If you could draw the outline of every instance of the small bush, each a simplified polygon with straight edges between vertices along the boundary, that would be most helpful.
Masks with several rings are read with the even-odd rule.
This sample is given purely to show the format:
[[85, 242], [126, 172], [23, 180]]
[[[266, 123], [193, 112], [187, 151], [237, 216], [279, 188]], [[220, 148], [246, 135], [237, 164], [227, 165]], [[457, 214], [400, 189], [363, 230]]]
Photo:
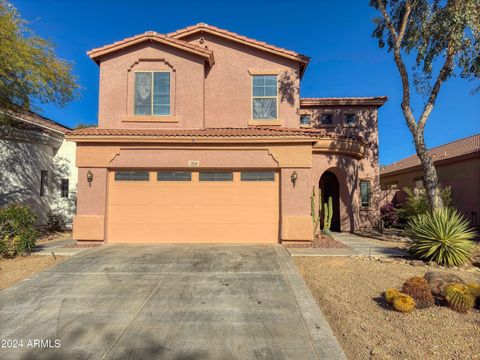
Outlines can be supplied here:
[[407, 279], [403, 286], [402, 291], [406, 294], [412, 296], [415, 301], [417, 308], [426, 308], [434, 305], [435, 301], [433, 296], [431, 292], [429, 284], [425, 278], [416, 276], [411, 278]]
[[[426, 193], [424, 189], [414, 189], [406, 187], [402, 189], [407, 194], [406, 201], [402, 205], [395, 209], [396, 214], [398, 223], [405, 225], [413, 218], [419, 215], [427, 213], [430, 209]], [[444, 207], [450, 207], [452, 204], [452, 199], [450, 186], [445, 188], [439, 187], [440, 196], [442, 199]]]
[[395, 310], [404, 313], [409, 313], [413, 311], [415, 307], [415, 303], [414, 299], [410, 296], [405, 294], [399, 294], [398, 296], [394, 297], [393, 302], [393, 306]]
[[391, 227], [398, 222], [398, 218], [395, 207], [393, 203], [388, 203], [383, 205], [380, 208], [381, 218], [383, 221], [385, 227]]
[[385, 295], [385, 299], [387, 303], [392, 304], [393, 300], [396, 296], [400, 295], [400, 291], [394, 288], [387, 288], [384, 295]]
[[22, 254], [29, 253], [35, 248], [36, 232], [33, 226], [35, 219], [35, 217], [28, 207], [21, 205], [11, 205], [4, 208], [0, 209], [0, 256], [5, 257], [13, 257]]
[[49, 231], [61, 231], [65, 229], [67, 221], [66, 217], [63, 214], [56, 212], [49, 211], [47, 215], [47, 227]]
[[462, 217], [460, 213], [453, 209], [447, 208], [442, 208], [415, 217], [409, 221], [406, 228], [407, 234], [413, 239], [409, 250], [414, 257], [427, 261], [433, 261], [439, 265], [450, 266], [457, 266], [466, 262], [470, 255], [474, 245], [472, 241], [475, 236], [475, 232], [468, 227], [468, 221]]
[[475, 304], [475, 298], [471, 292], [468, 286], [461, 284], [453, 283], [455, 284], [450, 284], [445, 287], [445, 294], [444, 296], [450, 308], [458, 312], [465, 313], [472, 308]]

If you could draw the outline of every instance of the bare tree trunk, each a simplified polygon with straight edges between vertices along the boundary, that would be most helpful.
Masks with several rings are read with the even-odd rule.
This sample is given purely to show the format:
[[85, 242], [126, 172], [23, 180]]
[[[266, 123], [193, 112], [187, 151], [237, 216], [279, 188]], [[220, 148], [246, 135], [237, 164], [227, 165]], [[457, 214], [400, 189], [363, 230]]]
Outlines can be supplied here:
[[398, 32], [388, 13], [382, 0], [377, 0], [377, 5], [385, 20], [394, 43], [393, 51], [394, 55], [394, 59], [401, 77], [403, 94], [401, 107], [405, 118], [406, 123], [413, 137], [417, 155], [421, 163], [424, 174], [424, 182], [427, 194], [427, 197], [431, 210], [443, 207], [443, 202], [438, 190], [438, 178], [432, 157], [428, 154], [424, 140], [424, 131], [425, 125], [433, 108], [441, 86], [443, 82], [452, 70], [453, 60], [455, 52], [449, 41], [447, 52], [447, 56], [432, 89], [428, 100], [417, 123], [410, 106], [410, 88], [408, 72], [401, 55], [401, 45], [407, 27], [412, 5], [409, 0], [405, 1], [405, 10]]
[[417, 129], [412, 133], [414, 140], [417, 155], [419, 158], [423, 169], [424, 175], [424, 183], [427, 194], [427, 197], [430, 207], [432, 210], [443, 207], [443, 202], [438, 189], [438, 178], [435, 166], [432, 157], [428, 154], [426, 146], [425, 146], [423, 129]]

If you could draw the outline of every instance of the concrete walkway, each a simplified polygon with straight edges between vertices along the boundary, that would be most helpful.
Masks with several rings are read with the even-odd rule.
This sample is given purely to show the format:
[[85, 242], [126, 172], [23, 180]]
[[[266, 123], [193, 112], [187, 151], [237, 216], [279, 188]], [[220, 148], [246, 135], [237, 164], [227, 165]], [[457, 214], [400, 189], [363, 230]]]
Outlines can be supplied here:
[[[326, 320], [283, 246], [225, 245], [149, 245], [125, 246], [113, 245], [89, 249], [25, 281], [0, 291], [0, 339], [23, 340], [23, 346], [18, 348], [0, 348], [0, 359], [160, 359], [173, 360], [188, 359], [215, 360], [219, 359], [346, 360], [345, 356]], [[28, 346], [33, 340], [42, 341], [43, 346]]]
[[67, 239], [54, 240], [39, 244], [33, 252], [34, 255], [48, 256], [52, 256], [52, 253], [59, 256], [72, 256], [80, 253], [86, 250], [88, 248], [72, 247], [65, 247], [76, 243], [76, 241], [70, 238], [65, 238]]
[[364, 256], [387, 257], [403, 257], [407, 255], [404, 251], [388, 246], [383, 245], [378, 241], [361, 236], [349, 233], [332, 233], [333, 238], [343, 243], [349, 247], [347, 248], [287, 248], [287, 249], [291, 256]]
[[402, 257], [407, 255], [405, 252], [399, 249], [393, 248], [390, 246], [382, 245], [380, 241], [369, 240], [369, 238], [345, 232], [346, 233], [332, 233], [334, 239], [338, 240], [342, 242], [346, 245], [357, 255], [364, 256], [387, 257]]

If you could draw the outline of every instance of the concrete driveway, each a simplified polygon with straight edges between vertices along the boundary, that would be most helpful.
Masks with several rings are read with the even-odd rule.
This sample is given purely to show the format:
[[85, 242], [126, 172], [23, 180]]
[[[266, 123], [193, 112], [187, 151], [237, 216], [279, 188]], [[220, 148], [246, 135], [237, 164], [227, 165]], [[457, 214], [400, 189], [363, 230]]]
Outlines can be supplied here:
[[[290, 258], [282, 246], [212, 245], [169, 245], [108, 246], [88, 250], [28, 280], [0, 292], [0, 359], [174, 359], [178, 360], [209, 359], [345, 359], [344, 355], [314, 300], [296, 270]], [[5, 340], [22, 341], [22, 347], [15, 349]]]

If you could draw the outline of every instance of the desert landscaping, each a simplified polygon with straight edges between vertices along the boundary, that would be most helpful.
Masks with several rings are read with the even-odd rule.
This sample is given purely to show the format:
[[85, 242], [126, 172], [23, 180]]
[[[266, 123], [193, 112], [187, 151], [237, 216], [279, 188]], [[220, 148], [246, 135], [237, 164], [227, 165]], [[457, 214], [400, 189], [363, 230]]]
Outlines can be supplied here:
[[474, 308], [466, 314], [458, 313], [445, 306], [435, 306], [424, 309], [415, 309], [412, 313], [406, 314], [394, 311], [385, 301], [383, 294], [386, 289], [391, 287], [400, 288], [406, 279], [413, 276], [423, 276], [426, 272], [433, 271], [455, 274], [467, 282], [480, 282], [480, 269], [472, 267], [468, 269], [445, 269], [429, 266], [415, 266], [390, 259], [382, 259], [351, 257], [297, 257], [293, 260], [328, 321], [349, 359], [473, 359], [472, 354], [480, 354], [480, 311]]

